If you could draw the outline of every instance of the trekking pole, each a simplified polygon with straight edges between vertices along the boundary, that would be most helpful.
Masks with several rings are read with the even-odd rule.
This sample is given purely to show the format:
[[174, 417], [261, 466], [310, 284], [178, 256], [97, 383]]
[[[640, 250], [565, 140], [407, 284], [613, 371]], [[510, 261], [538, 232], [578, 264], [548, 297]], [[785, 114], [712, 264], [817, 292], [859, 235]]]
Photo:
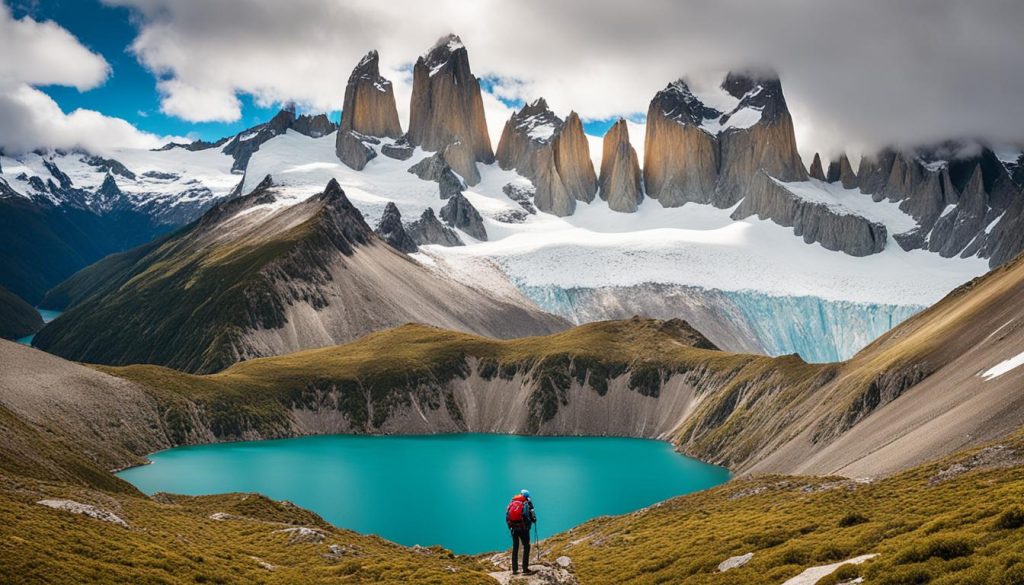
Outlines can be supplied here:
[[540, 547], [540, 543], [538, 525], [538, 523], [535, 519], [534, 524], [534, 539], [536, 543], [536, 548], [537, 552], [535, 556], [538, 563], [540, 562], [541, 552]]

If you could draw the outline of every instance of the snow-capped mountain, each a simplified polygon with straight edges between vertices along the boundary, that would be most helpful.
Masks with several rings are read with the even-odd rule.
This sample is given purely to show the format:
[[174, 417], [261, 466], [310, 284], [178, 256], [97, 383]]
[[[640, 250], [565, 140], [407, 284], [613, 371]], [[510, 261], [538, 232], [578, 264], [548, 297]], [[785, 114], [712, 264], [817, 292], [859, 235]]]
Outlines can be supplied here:
[[798, 354], [813, 362], [845, 358], [904, 319], [1024, 248], [1024, 197], [1013, 177], [1020, 167], [982, 147], [972, 152], [888, 150], [865, 159], [856, 171], [844, 156], [825, 169], [819, 156], [809, 172], [796, 149], [791, 118], [779, 79], [769, 74], [730, 73], [718, 89], [694, 91], [684, 79], [674, 81], [652, 98], [645, 126], [621, 121], [602, 140], [584, 135], [576, 113], [561, 119], [539, 98], [511, 117], [493, 150], [465, 45], [453, 35], [440, 40], [415, 65], [410, 127], [402, 134], [389, 81], [380, 76], [375, 51], [362, 58], [349, 79], [340, 131], [323, 116], [300, 116], [285, 110], [268, 123], [219, 142], [170, 145], [157, 152], [120, 151], [107, 160], [76, 152], [1, 158], [0, 189], [44, 206], [80, 206], [98, 214], [124, 206], [169, 225], [182, 225], [222, 198], [252, 192], [270, 175], [276, 196], [263, 205], [284, 208], [321, 192], [334, 179], [380, 237], [431, 270], [473, 286], [515, 287], [539, 306], [576, 322], [643, 315], [660, 318], [683, 317], [723, 349]]

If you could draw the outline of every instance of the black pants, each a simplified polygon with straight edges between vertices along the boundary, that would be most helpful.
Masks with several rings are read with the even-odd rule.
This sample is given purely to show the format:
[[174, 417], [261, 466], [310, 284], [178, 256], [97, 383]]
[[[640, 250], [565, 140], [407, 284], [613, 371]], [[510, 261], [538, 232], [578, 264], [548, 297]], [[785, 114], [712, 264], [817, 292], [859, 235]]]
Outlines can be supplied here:
[[530, 527], [516, 527], [511, 530], [513, 543], [512, 552], [512, 568], [513, 572], [518, 571], [518, 553], [521, 543], [523, 550], [522, 564], [524, 572], [529, 566], [530, 542]]

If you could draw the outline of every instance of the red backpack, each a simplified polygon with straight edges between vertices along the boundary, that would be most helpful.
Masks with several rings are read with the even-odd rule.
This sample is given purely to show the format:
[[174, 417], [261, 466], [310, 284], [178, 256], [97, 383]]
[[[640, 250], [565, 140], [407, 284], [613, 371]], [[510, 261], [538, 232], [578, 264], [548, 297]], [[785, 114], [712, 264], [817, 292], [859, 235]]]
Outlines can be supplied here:
[[512, 500], [508, 505], [506, 512], [506, 520], [509, 525], [523, 523], [525, 511], [525, 499], [518, 497]]

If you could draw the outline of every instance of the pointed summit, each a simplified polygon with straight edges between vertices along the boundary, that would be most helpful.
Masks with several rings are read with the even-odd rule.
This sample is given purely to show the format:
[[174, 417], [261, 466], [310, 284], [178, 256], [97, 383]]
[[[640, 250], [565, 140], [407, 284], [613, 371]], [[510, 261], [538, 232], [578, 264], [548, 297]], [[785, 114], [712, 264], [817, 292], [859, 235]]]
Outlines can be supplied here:
[[379, 57], [377, 51], [370, 51], [359, 62], [350, 75], [346, 88], [340, 125], [336, 140], [336, 153], [341, 161], [355, 170], [362, 170], [368, 162], [378, 155], [372, 145], [380, 144], [378, 138], [399, 138], [402, 134], [391, 82], [381, 76], [379, 72]]
[[430, 151], [441, 151], [450, 144], [460, 141], [468, 148], [473, 160], [488, 164], [495, 161], [485, 119], [479, 82], [470, 69], [468, 53], [458, 36], [449, 35], [442, 38], [423, 56], [418, 59], [413, 70], [413, 84], [408, 135], [409, 142]]
[[821, 159], [819, 153], [815, 153], [809, 172], [810, 177], [818, 180], [825, 181], [826, 179], [823, 168]]
[[565, 122], [552, 112], [543, 98], [539, 98], [512, 115], [504, 127], [497, 151], [498, 164], [504, 169], [515, 169], [533, 182], [536, 190], [534, 200], [536, 207], [543, 211], [561, 216], [572, 215], [576, 201], [592, 201], [596, 191], [596, 177], [590, 157], [589, 147], [578, 116], [573, 112]]
[[611, 128], [604, 137], [601, 169], [599, 181], [599, 193], [601, 198], [607, 201], [611, 210], [623, 212], [635, 212], [643, 198], [641, 181], [637, 155], [629, 141], [628, 128], [625, 119], [621, 118]]
[[393, 201], [389, 201], [386, 206], [375, 232], [379, 237], [394, 248], [405, 253], [415, 253], [418, 249], [416, 242], [410, 237], [405, 229], [400, 212], [398, 208]]

